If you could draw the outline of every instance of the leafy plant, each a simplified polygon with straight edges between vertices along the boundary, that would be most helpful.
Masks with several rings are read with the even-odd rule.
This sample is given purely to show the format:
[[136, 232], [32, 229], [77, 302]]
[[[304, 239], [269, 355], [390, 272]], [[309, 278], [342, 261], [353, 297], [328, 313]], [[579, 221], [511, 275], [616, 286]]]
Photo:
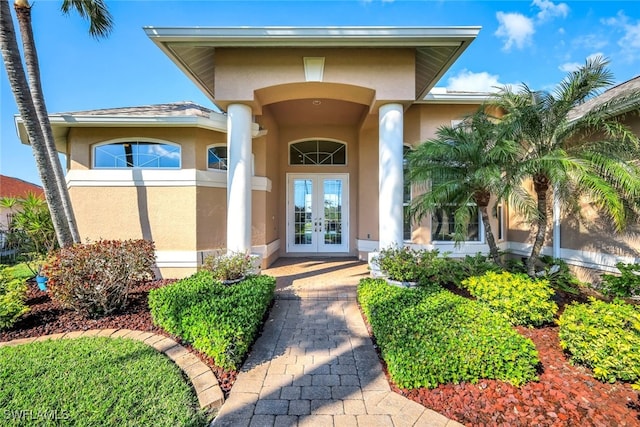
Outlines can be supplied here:
[[250, 254], [236, 252], [234, 253], [221, 253], [207, 257], [204, 262], [205, 267], [212, 272], [214, 279], [221, 281], [230, 281], [243, 278], [252, 272], [253, 264], [253, 259]]
[[65, 306], [85, 313], [93, 317], [108, 314], [126, 306], [129, 290], [137, 282], [153, 278], [152, 267], [155, 263], [154, 242], [142, 240], [101, 240], [95, 243], [78, 244], [60, 249], [48, 260], [43, 269], [43, 273], [49, 280], [47, 286], [52, 297]]
[[463, 280], [462, 284], [477, 300], [486, 304], [493, 310], [505, 318], [514, 325], [538, 326], [552, 321], [554, 316], [558, 309], [557, 304], [550, 299], [554, 293], [547, 280], [534, 280], [523, 274], [514, 274], [507, 272], [498, 273], [491, 271], [481, 276], [476, 276]]
[[380, 250], [377, 258], [377, 262], [380, 270], [386, 274], [389, 279], [404, 282], [417, 282], [420, 277], [421, 271], [419, 263], [419, 252], [407, 247], [390, 247]]
[[571, 272], [567, 264], [564, 260], [555, 258], [548, 256], [543, 256], [539, 259], [544, 263], [544, 270], [538, 273], [537, 276], [546, 279], [554, 289], [560, 290], [571, 294], [578, 295], [580, 292], [579, 287], [581, 283]]
[[636, 307], [619, 300], [609, 303], [591, 298], [590, 303], [586, 304], [572, 304], [568, 306], [558, 320], [559, 328], [560, 345], [571, 354], [572, 362], [584, 365], [592, 369], [595, 378], [603, 381], [614, 382], [618, 380], [629, 381], [640, 383], [640, 310]]
[[149, 292], [148, 301], [154, 323], [172, 334], [180, 337], [212, 358], [217, 365], [225, 369], [234, 370], [238, 369], [256, 336], [262, 320], [272, 299], [275, 288], [275, 279], [269, 276], [252, 276], [233, 286], [224, 286], [214, 278], [211, 271], [203, 270], [187, 278], [170, 285]]
[[620, 276], [609, 274], [603, 274], [601, 288], [602, 292], [606, 295], [614, 297], [625, 297], [640, 296], [640, 264], [628, 264], [620, 262], [616, 264], [616, 266], [621, 274]]
[[532, 341], [518, 334], [504, 318], [491, 312], [485, 305], [453, 294], [440, 288], [409, 290], [387, 286], [383, 280], [362, 279], [358, 287], [358, 300], [366, 317], [370, 324], [392, 380], [401, 388], [435, 387], [440, 384], [468, 381], [474, 383], [483, 378], [504, 380], [516, 385], [537, 379], [536, 369], [539, 361], [536, 349]]
[[0, 268], [0, 330], [11, 327], [17, 320], [21, 316], [29, 310], [25, 303], [27, 286], [24, 280], [17, 278], [12, 278], [5, 272], [5, 268]]
[[16, 249], [18, 259], [26, 262], [34, 275], [39, 273], [41, 265], [47, 254], [57, 248], [57, 240], [48, 206], [44, 198], [29, 193], [25, 196], [20, 198], [12, 197], [5, 197], [0, 199], [0, 206], [11, 209], [12, 215], [5, 238], [8, 246]]

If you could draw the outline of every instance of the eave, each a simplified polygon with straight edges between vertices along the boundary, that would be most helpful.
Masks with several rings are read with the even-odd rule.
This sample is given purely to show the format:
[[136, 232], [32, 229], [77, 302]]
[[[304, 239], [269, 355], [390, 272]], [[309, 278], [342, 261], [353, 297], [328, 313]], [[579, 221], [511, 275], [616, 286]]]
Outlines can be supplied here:
[[[57, 148], [59, 152], [66, 153], [67, 139], [70, 128], [117, 128], [172, 127], [176, 128], [189, 127], [205, 129], [223, 133], [227, 133], [227, 124], [226, 115], [218, 113], [212, 113], [209, 118], [197, 116], [156, 116], [150, 115], [144, 116], [106, 115], [76, 114], [71, 113], [67, 114], [53, 114], [49, 117]], [[26, 145], [30, 144], [26, 129], [20, 116], [16, 114], [15, 119], [16, 129], [21, 142]], [[258, 124], [252, 123], [252, 134], [254, 138], [262, 135], [264, 131], [260, 130]]]
[[481, 27], [144, 27], [145, 34], [215, 103], [215, 49], [221, 47], [334, 47], [347, 48], [351, 47], [372, 48], [413, 48], [416, 52], [416, 101], [421, 100], [437, 82], [477, 36]]

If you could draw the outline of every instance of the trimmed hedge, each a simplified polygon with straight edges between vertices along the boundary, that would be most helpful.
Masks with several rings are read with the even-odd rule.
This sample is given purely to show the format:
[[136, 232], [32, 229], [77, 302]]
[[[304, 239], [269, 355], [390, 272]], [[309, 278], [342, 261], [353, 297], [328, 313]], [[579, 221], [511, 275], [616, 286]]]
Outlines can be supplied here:
[[584, 365], [592, 369], [594, 377], [602, 381], [614, 382], [620, 380], [640, 383], [640, 309], [619, 300], [613, 303], [609, 303], [591, 298], [590, 304], [572, 304], [566, 308], [558, 321], [560, 344], [562, 348], [570, 352], [572, 362]]
[[493, 313], [484, 305], [453, 294], [443, 289], [428, 290], [424, 289], [409, 290], [387, 285], [384, 280], [362, 279], [358, 287], [358, 300], [372, 328], [392, 380], [400, 387], [412, 389], [422, 387], [434, 388], [440, 384], [466, 382], [476, 383], [481, 378], [503, 380], [518, 386], [532, 380], [537, 380], [538, 354], [532, 341], [518, 334], [505, 319]]
[[508, 272], [497, 273], [490, 271], [481, 276], [469, 277], [461, 282], [463, 287], [467, 289], [477, 300], [486, 304], [494, 311], [502, 315], [513, 325], [537, 326], [552, 322], [558, 307], [556, 303], [551, 300], [554, 291], [547, 280], [533, 280], [525, 274], [515, 274]]
[[275, 278], [262, 275], [249, 277], [240, 283], [228, 286], [214, 280], [211, 271], [201, 271], [192, 276], [165, 287], [153, 290], [149, 294], [148, 301], [154, 323], [172, 334], [180, 337], [191, 344], [197, 349], [212, 357], [217, 366], [230, 370], [237, 370], [257, 335], [262, 320], [273, 297], [275, 286]]

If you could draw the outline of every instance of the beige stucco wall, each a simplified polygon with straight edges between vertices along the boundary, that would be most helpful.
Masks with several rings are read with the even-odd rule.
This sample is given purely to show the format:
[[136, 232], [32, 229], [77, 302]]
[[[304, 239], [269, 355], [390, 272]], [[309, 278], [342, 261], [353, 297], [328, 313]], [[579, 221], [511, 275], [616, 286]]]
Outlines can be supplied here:
[[316, 49], [310, 48], [298, 49], [289, 47], [285, 49], [277, 48], [268, 48], [254, 49], [250, 48], [216, 49], [216, 67], [215, 74], [216, 100], [224, 107], [227, 101], [254, 101], [254, 90], [278, 85], [305, 81], [303, 57], [325, 57], [323, 82], [344, 84], [370, 88], [376, 91], [376, 99], [381, 100], [413, 100], [415, 96], [415, 51], [411, 49], [359, 49]]
[[102, 239], [145, 239], [154, 241], [158, 250], [196, 250], [196, 187], [144, 187], [71, 187], [70, 194], [81, 238], [95, 240]]

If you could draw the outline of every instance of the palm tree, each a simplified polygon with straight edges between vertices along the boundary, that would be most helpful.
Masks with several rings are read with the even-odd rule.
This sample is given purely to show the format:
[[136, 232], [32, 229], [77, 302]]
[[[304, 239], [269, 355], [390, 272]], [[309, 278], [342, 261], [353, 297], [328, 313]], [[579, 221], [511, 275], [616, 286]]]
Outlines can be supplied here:
[[633, 203], [637, 203], [640, 192], [640, 171], [635, 163], [640, 153], [638, 137], [618, 121], [611, 117], [611, 112], [626, 102], [629, 98], [612, 100], [577, 117], [574, 109], [613, 83], [613, 76], [607, 67], [608, 61], [600, 56], [589, 60], [577, 70], [568, 74], [552, 93], [532, 90], [523, 84], [516, 93], [509, 87], [504, 88], [497, 94], [494, 104], [505, 113], [501, 122], [519, 140], [521, 152], [517, 168], [509, 179], [522, 183], [528, 179], [532, 180], [537, 207], [534, 215], [524, 215], [532, 221], [533, 248], [527, 263], [527, 273], [535, 276], [535, 268], [544, 243], [548, 224], [550, 195], [554, 193], [557, 200], [566, 207], [577, 207], [582, 197], [587, 197], [608, 218], [618, 231], [623, 230], [633, 215]]
[[468, 225], [479, 209], [485, 228], [485, 234], [491, 257], [497, 264], [501, 264], [498, 248], [491, 228], [489, 209], [492, 195], [496, 196], [498, 200], [511, 199], [514, 204], [526, 210], [526, 196], [522, 190], [505, 184], [505, 171], [516, 161], [519, 148], [517, 143], [506, 134], [500, 133], [507, 129], [496, 125], [494, 119], [481, 109], [470, 117], [466, 118], [460, 126], [439, 128], [434, 139], [425, 142], [409, 154], [409, 166], [408, 181], [427, 190], [413, 199], [409, 211], [412, 217], [418, 220], [431, 213], [449, 207], [453, 212], [455, 227], [454, 239], [457, 243], [465, 239]]
[[[27, 0], [16, 0], [14, 5], [21, 32], [25, 62], [27, 69], [32, 98], [42, 130], [44, 141], [61, 198], [62, 206], [72, 238], [72, 242], [80, 242], [80, 239], [62, 167], [59, 160], [42, 90], [38, 58], [33, 33], [31, 17], [31, 6]], [[89, 33], [95, 37], [107, 37], [112, 27], [112, 19], [103, 0], [63, 0], [61, 10], [67, 15], [72, 8], [76, 10], [81, 17], [88, 18], [90, 22]]]
[[36, 163], [43, 185], [45, 196], [50, 208], [57, 239], [61, 246], [73, 243], [73, 241], [65, 215], [60, 194], [45, 145], [42, 129], [39, 123], [38, 118], [21, 60], [10, 10], [7, 0], [0, 0], [0, 50], [2, 54], [10, 85], [12, 89], [30, 141]]

